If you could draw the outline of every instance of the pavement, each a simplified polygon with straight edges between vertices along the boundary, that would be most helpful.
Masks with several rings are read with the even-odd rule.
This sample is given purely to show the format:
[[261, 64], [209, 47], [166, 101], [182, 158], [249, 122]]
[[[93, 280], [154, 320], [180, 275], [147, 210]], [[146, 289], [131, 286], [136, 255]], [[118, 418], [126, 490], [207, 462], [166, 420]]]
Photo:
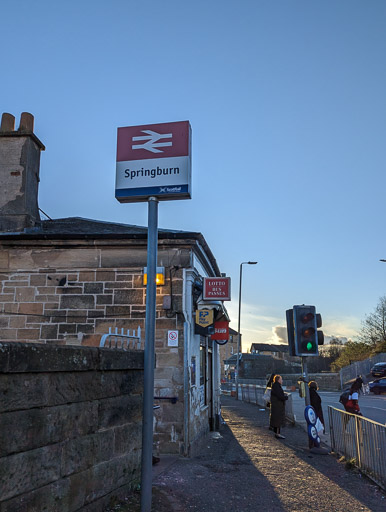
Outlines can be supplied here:
[[[322, 512], [384, 512], [386, 508], [386, 494], [356, 469], [350, 469], [333, 454], [321, 455], [309, 453], [307, 435], [300, 426], [287, 426], [282, 431], [286, 440], [278, 440], [268, 428], [268, 411], [255, 405], [239, 401], [232, 397], [222, 396], [222, 414], [224, 421], [219, 432], [212, 432], [199, 455], [189, 458], [162, 456], [160, 463], [153, 467], [153, 491], [152, 512], [205, 512], [235, 510], [239, 512], [256, 512], [262, 511], [289, 512], [317, 511]], [[138, 511], [139, 493], [135, 500], [128, 498], [126, 507], [113, 510]]]

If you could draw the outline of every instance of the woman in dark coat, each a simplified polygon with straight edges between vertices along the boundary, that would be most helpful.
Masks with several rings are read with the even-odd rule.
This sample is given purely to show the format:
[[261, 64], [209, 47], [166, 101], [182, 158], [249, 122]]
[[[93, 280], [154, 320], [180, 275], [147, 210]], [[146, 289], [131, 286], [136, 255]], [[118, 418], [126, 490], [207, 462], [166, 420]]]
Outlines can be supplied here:
[[289, 398], [284, 392], [282, 388], [282, 377], [279, 375], [275, 375], [273, 381], [271, 392], [270, 424], [270, 427], [272, 427], [275, 433], [275, 437], [279, 439], [285, 439], [285, 437], [280, 434], [280, 428], [284, 425], [285, 421], [285, 401]]
[[316, 415], [319, 419], [323, 425], [323, 430], [325, 430], [325, 425], [322, 407], [321, 404], [321, 398], [317, 392], [318, 388], [318, 384], [314, 381], [310, 381], [308, 385], [309, 386], [310, 394], [310, 404], [313, 408], [315, 411]]

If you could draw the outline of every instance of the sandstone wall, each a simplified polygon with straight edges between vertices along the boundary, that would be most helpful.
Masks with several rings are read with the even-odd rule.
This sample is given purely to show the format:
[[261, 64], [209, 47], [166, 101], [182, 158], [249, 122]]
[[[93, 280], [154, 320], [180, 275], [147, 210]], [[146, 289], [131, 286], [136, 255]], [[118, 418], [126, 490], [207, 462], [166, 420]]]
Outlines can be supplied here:
[[[50, 344], [99, 346], [102, 335], [109, 332], [109, 328], [131, 330], [141, 328], [142, 349], [145, 339], [146, 288], [143, 283], [143, 269], [146, 265], [146, 240], [142, 247], [138, 241], [123, 240], [119, 241], [44, 241], [5, 241], [0, 241], [0, 341], [29, 342]], [[184, 399], [183, 366], [184, 340], [184, 319], [182, 311], [182, 266], [189, 264], [190, 252], [184, 247], [165, 247], [161, 244], [158, 251], [158, 265], [165, 267], [166, 282], [164, 286], [158, 286], [156, 298], [156, 359], [154, 396], [177, 398], [173, 402], [167, 399], [155, 400], [161, 408], [154, 411], [155, 429], [154, 438], [163, 453], [181, 453], [183, 446]], [[178, 347], [168, 346], [168, 330], [179, 330]], [[173, 298], [170, 310], [165, 308], [164, 298]]]
[[140, 476], [143, 376], [143, 352], [113, 350], [90, 347], [58, 346], [0, 342], [0, 512], [70, 512], [74, 511], [101, 512], [139, 483]]
[[[111, 328], [137, 329], [139, 325], [143, 331], [145, 326], [146, 289], [143, 283], [143, 268], [146, 264], [146, 250], [128, 245], [101, 244], [98, 248], [91, 242], [61, 242], [44, 245], [44, 241], [34, 244], [18, 245], [6, 244], [0, 245], [0, 341], [10, 341], [89, 345], [98, 346], [102, 335]], [[168, 285], [157, 287], [157, 337], [165, 338], [165, 329], [176, 329], [176, 317], [162, 307], [164, 296], [170, 294], [170, 279], [166, 279]], [[182, 307], [180, 271], [173, 274], [174, 286], [174, 311], [181, 311]], [[175, 251], [164, 251], [160, 249], [160, 260], [165, 267], [171, 258], [178, 263], [187, 259], [176, 257]]]

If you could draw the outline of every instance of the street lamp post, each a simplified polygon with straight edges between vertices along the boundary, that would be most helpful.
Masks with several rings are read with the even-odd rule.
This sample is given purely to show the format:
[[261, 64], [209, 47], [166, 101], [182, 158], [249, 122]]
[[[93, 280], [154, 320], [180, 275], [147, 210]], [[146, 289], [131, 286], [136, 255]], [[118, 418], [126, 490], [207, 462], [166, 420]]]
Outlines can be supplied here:
[[241, 343], [240, 323], [241, 317], [241, 300], [242, 278], [242, 265], [246, 264], [251, 265], [257, 264], [257, 261], [250, 261], [246, 262], [242, 262], [240, 265], [240, 270], [239, 293], [239, 300], [238, 323], [238, 332], [237, 343], [236, 366], [236, 376], [235, 380], [236, 388], [236, 398], [238, 401], [238, 392], [239, 370], [239, 358]]

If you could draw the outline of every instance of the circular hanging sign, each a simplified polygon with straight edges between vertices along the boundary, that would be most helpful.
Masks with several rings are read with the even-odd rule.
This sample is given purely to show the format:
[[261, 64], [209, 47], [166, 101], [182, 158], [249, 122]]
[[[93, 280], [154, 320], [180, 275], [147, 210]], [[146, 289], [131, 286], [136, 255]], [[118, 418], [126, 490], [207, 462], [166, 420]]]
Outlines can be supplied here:
[[305, 417], [306, 420], [309, 425], [315, 425], [317, 420], [317, 417], [315, 412], [312, 406], [307, 406], [304, 413]]
[[217, 344], [221, 345], [225, 345], [229, 340], [227, 339], [225, 340], [215, 340]]
[[318, 433], [315, 427], [316, 426], [310, 425], [308, 427], [308, 434], [310, 438], [314, 441], [316, 441], [318, 437]]

